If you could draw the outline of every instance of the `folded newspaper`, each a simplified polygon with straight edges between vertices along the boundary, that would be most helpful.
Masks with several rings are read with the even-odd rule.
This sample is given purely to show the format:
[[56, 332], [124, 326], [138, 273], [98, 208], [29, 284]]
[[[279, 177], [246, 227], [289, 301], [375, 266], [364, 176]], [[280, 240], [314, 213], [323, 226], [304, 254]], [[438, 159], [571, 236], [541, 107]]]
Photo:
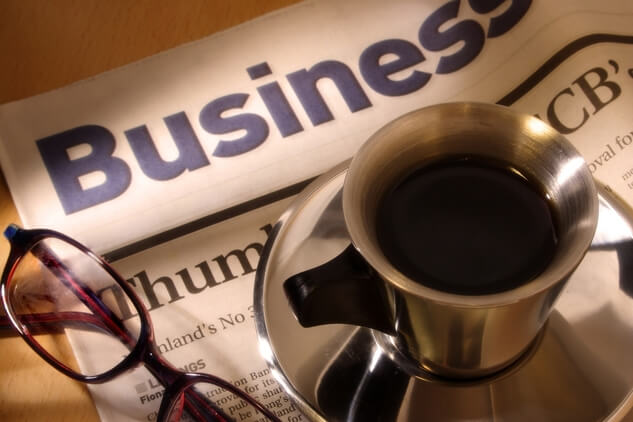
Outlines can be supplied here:
[[[152, 313], [159, 348], [166, 358], [181, 368], [218, 374], [256, 397], [285, 421], [305, 420], [275, 381], [258, 352], [253, 319], [252, 292], [255, 267], [269, 229], [292, 198], [308, 181], [349, 157], [374, 130], [402, 114], [434, 103], [465, 100], [497, 103], [538, 116], [569, 138], [584, 156], [593, 175], [633, 205], [633, 3], [626, 1], [561, 0], [554, 2], [523, 0], [441, 0], [433, 1], [324, 0], [308, 1], [223, 32], [68, 87], [0, 106], [0, 165], [25, 226], [58, 229], [116, 260], [115, 266], [139, 293]], [[106, 384], [89, 387], [103, 421], [154, 420], [163, 388], [147, 373], [139, 370]], [[258, 416], [242, 413], [238, 399], [219, 390], [210, 392], [216, 403], [237, 420], [258, 421]], [[99, 357], [86, 355], [78, 345], [74, 350], [81, 366]]]

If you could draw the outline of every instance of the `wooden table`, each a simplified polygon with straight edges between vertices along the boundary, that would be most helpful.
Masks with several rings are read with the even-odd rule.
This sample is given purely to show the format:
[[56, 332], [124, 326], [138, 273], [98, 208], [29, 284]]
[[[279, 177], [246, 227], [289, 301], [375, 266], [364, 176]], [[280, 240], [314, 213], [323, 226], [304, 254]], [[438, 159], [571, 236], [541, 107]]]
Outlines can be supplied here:
[[[36, 0], [1, 0], [0, 8], [0, 104], [16, 100], [57, 88], [140, 59], [232, 26], [278, 8], [297, 2], [297, 0], [181, 0], [58, 0], [51, 2]], [[43, 361], [18, 337], [0, 338], [0, 421], [95, 421], [99, 419], [91, 399], [84, 385], [63, 376]], [[20, 221], [4, 180], [0, 175], [0, 230], [4, 229], [8, 223]], [[5, 239], [0, 239], [0, 265], [4, 266], [9, 248]]]

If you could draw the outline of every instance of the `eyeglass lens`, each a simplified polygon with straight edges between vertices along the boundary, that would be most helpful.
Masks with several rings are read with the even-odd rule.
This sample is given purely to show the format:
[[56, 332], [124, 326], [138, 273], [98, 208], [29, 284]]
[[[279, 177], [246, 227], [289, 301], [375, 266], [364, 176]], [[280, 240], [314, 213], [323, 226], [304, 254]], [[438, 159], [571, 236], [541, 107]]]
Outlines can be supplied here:
[[[8, 294], [10, 306], [17, 320], [32, 342], [58, 362], [78, 374], [89, 376], [99, 375], [112, 369], [126, 358], [135, 345], [139, 336], [140, 324], [133, 305], [110, 274], [92, 257], [76, 247], [60, 239], [47, 238], [33, 245], [16, 266], [8, 282]], [[65, 343], [67, 338], [78, 355], [90, 357], [78, 365], [72, 353], [65, 353], [58, 343]], [[58, 344], [51, 348], [51, 342]]]

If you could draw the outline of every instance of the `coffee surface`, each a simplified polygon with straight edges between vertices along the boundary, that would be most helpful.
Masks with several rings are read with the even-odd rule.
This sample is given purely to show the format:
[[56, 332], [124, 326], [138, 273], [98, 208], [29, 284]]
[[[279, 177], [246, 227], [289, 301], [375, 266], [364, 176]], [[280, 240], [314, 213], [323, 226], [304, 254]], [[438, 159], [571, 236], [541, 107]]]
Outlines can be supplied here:
[[378, 207], [376, 226], [378, 241], [387, 259], [406, 276], [428, 287], [446, 292], [469, 295], [493, 294], [518, 287], [539, 275], [551, 261], [556, 245], [556, 233], [549, 205], [543, 196], [526, 180], [510, 171], [472, 162], [468, 160], [438, 164], [415, 171], [383, 197]]

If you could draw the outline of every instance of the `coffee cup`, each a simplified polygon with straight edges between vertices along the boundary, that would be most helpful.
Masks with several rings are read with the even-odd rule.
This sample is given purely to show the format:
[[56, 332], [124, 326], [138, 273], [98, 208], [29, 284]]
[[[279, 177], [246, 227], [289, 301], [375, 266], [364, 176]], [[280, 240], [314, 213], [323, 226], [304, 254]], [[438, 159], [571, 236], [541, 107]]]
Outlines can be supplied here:
[[399, 351], [422, 370], [441, 377], [467, 379], [489, 376], [511, 365], [535, 342], [565, 284], [588, 250], [598, 221], [598, 199], [595, 184], [582, 156], [563, 136], [536, 117], [522, 114], [501, 106], [479, 103], [449, 103], [426, 107], [403, 116], [381, 128], [362, 145], [350, 163], [342, 189], [342, 210], [351, 245], [331, 261], [293, 276], [284, 282], [285, 294], [296, 317], [304, 327], [333, 323], [353, 324], [384, 332]]

